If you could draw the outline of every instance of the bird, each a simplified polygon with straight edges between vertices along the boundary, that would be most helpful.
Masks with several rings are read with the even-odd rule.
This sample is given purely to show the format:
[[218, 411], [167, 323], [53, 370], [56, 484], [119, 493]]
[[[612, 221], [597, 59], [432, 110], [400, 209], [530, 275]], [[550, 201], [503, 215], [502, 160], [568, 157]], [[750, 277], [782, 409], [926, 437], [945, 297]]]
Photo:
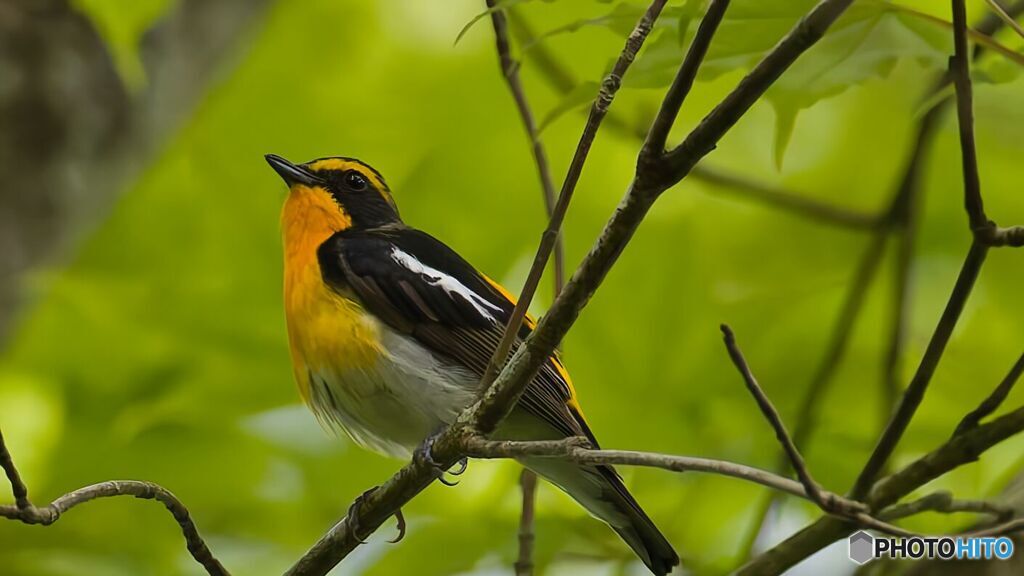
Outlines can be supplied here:
[[[479, 397], [482, 377], [500, 341], [516, 300], [509, 292], [435, 237], [405, 223], [381, 173], [362, 161], [348, 157], [326, 157], [299, 164], [269, 153], [264, 158], [289, 187], [281, 215], [284, 262], [284, 309], [294, 376], [304, 401], [324, 426], [344, 431], [361, 448], [406, 459]], [[680, 562], [677, 553], [627, 489], [617, 472], [609, 465], [582, 465], [552, 458], [526, 457], [519, 462], [554, 484], [615, 531], [655, 575], [667, 574]], [[500, 440], [551, 440], [584, 435], [595, 449], [598, 444], [583, 414], [570, 377], [557, 353], [552, 354], [528, 386], [516, 406], [492, 436]], [[517, 346], [534, 329], [535, 321], [529, 316], [517, 335]]]

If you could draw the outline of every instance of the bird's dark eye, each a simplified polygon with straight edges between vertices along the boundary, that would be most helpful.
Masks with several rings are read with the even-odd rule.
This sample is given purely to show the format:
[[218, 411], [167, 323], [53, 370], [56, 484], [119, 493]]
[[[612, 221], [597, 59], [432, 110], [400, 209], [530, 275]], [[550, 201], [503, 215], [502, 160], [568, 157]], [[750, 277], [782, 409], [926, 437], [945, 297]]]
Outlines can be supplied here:
[[349, 170], [344, 176], [344, 182], [349, 188], [355, 191], [363, 191], [368, 187], [368, 183], [364, 176], [354, 170]]

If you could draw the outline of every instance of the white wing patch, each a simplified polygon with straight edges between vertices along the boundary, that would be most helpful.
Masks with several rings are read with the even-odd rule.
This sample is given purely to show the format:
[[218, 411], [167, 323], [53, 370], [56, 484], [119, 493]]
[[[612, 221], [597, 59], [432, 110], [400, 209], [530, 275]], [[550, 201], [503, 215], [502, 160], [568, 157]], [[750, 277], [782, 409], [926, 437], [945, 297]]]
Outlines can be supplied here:
[[392, 247], [391, 254], [394, 261], [411, 271], [424, 277], [428, 284], [443, 289], [448, 295], [457, 294], [463, 299], [468, 302], [481, 314], [493, 323], [497, 323], [493, 312], [501, 312], [500, 308], [492, 304], [474, 292], [452, 276], [424, 264], [410, 254], [396, 247]]

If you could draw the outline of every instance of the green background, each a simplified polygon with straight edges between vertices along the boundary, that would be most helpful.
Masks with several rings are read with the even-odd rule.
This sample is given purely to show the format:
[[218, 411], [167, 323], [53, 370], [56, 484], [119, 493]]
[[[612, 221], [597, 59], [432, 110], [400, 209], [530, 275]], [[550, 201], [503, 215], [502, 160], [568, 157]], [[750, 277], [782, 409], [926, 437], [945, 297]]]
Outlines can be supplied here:
[[[0, 426], [37, 504], [91, 482], [120, 478], [158, 481], [185, 501], [214, 551], [235, 574], [279, 574], [334, 522], [361, 491], [386, 479], [400, 465], [323, 432], [301, 404], [291, 376], [282, 310], [279, 214], [285, 188], [262, 159], [269, 152], [298, 161], [329, 155], [357, 156], [386, 175], [407, 222], [444, 240], [486, 273], [518, 292], [546, 219], [527, 140], [497, 66], [490, 23], [484, 18], [454, 42], [482, 2], [374, 2], [303, 0], [276, 3], [239, 39], [203, 97], [113, 206], [85, 232], [59, 262], [20, 278], [31, 295], [0, 354]], [[666, 192], [562, 345], [589, 421], [604, 446], [723, 458], [771, 469], [780, 449], [725, 354], [717, 325], [729, 322], [761, 382], [788, 422], [794, 420], [869, 235], [790, 215], [691, 179]], [[879, 12], [849, 17], [835, 43], [824, 43], [729, 133], [707, 163], [864, 212], [884, 209], [903, 166], [922, 99], [950, 48], [947, 29], [916, 18]], [[338, 574], [506, 574], [516, 554], [518, 467], [511, 462], [473, 462], [456, 489], [435, 485], [406, 507], [410, 534], [394, 546], [390, 523], [340, 566]], [[22, 575], [198, 574], [169, 515], [156, 504], [121, 498], [82, 505], [48, 528], [0, 522], [0, 573]], [[962, 414], [1000, 380], [1024, 344], [1021, 253], [996, 249], [988, 262], [896, 461], [906, 462], [944, 441]], [[890, 249], [805, 451], [812, 471], [829, 489], [845, 491], [862, 465], [885, 418], [881, 382], [894, 270]], [[718, 573], [732, 566], [763, 489], [723, 477], [623, 468], [625, 481], [696, 573]], [[927, 161], [903, 375], [908, 380], [941, 311], [968, 245], [954, 117], [946, 114]], [[1024, 82], [1006, 59], [989, 56], [976, 91], [977, 136], [987, 211], [1005, 225], [1024, 221], [1020, 190], [1024, 136]], [[686, 133], [813, 2], [763, 3], [735, 1], [705, 72], [682, 112], [673, 139]], [[515, 10], [539, 32], [594, 17], [544, 41], [582, 81], [598, 82], [619, 50], [637, 5], [567, 1], [524, 3]], [[614, 534], [548, 485], [539, 489], [537, 562], [551, 573], [642, 573]], [[634, 168], [638, 141], [609, 128], [599, 135], [570, 210], [563, 235], [570, 268], [582, 258], [626, 188]], [[698, 2], [681, 2], [648, 41], [651, 49], [613, 105], [613, 115], [630, 124], [650, 118], [684, 49], [679, 22]], [[145, 83], [132, 50], [139, 31], [175, 7], [171, 1], [121, 11], [122, 2], [79, 2], [107, 39], [125, 82]], [[967, 498], [994, 496], [1020, 468], [1024, 438], [1014, 438], [936, 484]], [[542, 134], [560, 182], [585, 118], [570, 110], [551, 121]], [[537, 116], [571, 103], [550, 87], [527, 57], [522, 74]], [[767, 540], [778, 540], [818, 514], [810, 506], [790, 500], [774, 518]], [[907, 526], [928, 531], [966, 526], [971, 517], [924, 516]], [[832, 549], [812, 566], [849, 570], [844, 550]], [[946, 3], [908, 2], [948, 20]], [[535, 312], [550, 303], [550, 283], [545, 279]], [[791, 135], [775, 126], [799, 110]], [[1019, 50], [1024, 40], [1003, 34], [999, 40]]]

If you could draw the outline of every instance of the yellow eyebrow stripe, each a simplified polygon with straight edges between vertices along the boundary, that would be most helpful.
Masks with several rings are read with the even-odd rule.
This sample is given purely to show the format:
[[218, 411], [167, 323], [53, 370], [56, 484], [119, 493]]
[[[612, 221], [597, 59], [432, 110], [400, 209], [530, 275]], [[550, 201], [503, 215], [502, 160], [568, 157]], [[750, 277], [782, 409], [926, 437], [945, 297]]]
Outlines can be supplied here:
[[346, 170], [355, 167], [361, 167], [361, 165], [355, 162], [341, 159], [339, 158], [325, 158], [309, 163], [307, 166], [315, 171], [322, 170]]
[[393, 198], [387, 185], [376, 171], [363, 163], [353, 159], [337, 158], [324, 158], [307, 163], [305, 166], [314, 171], [337, 171], [342, 172], [350, 170], [357, 171], [370, 181], [373, 186], [397, 212], [397, 206]]
[[338, 158], [326, 158], [311, 162], [306, 166], [314, 171], [326, 171], [330, 170], [341, 171], [355, 170], [368, 179], [377, 189], [384, 190], [388, 189], [386, 185], [376, 172], [360, 162]]

